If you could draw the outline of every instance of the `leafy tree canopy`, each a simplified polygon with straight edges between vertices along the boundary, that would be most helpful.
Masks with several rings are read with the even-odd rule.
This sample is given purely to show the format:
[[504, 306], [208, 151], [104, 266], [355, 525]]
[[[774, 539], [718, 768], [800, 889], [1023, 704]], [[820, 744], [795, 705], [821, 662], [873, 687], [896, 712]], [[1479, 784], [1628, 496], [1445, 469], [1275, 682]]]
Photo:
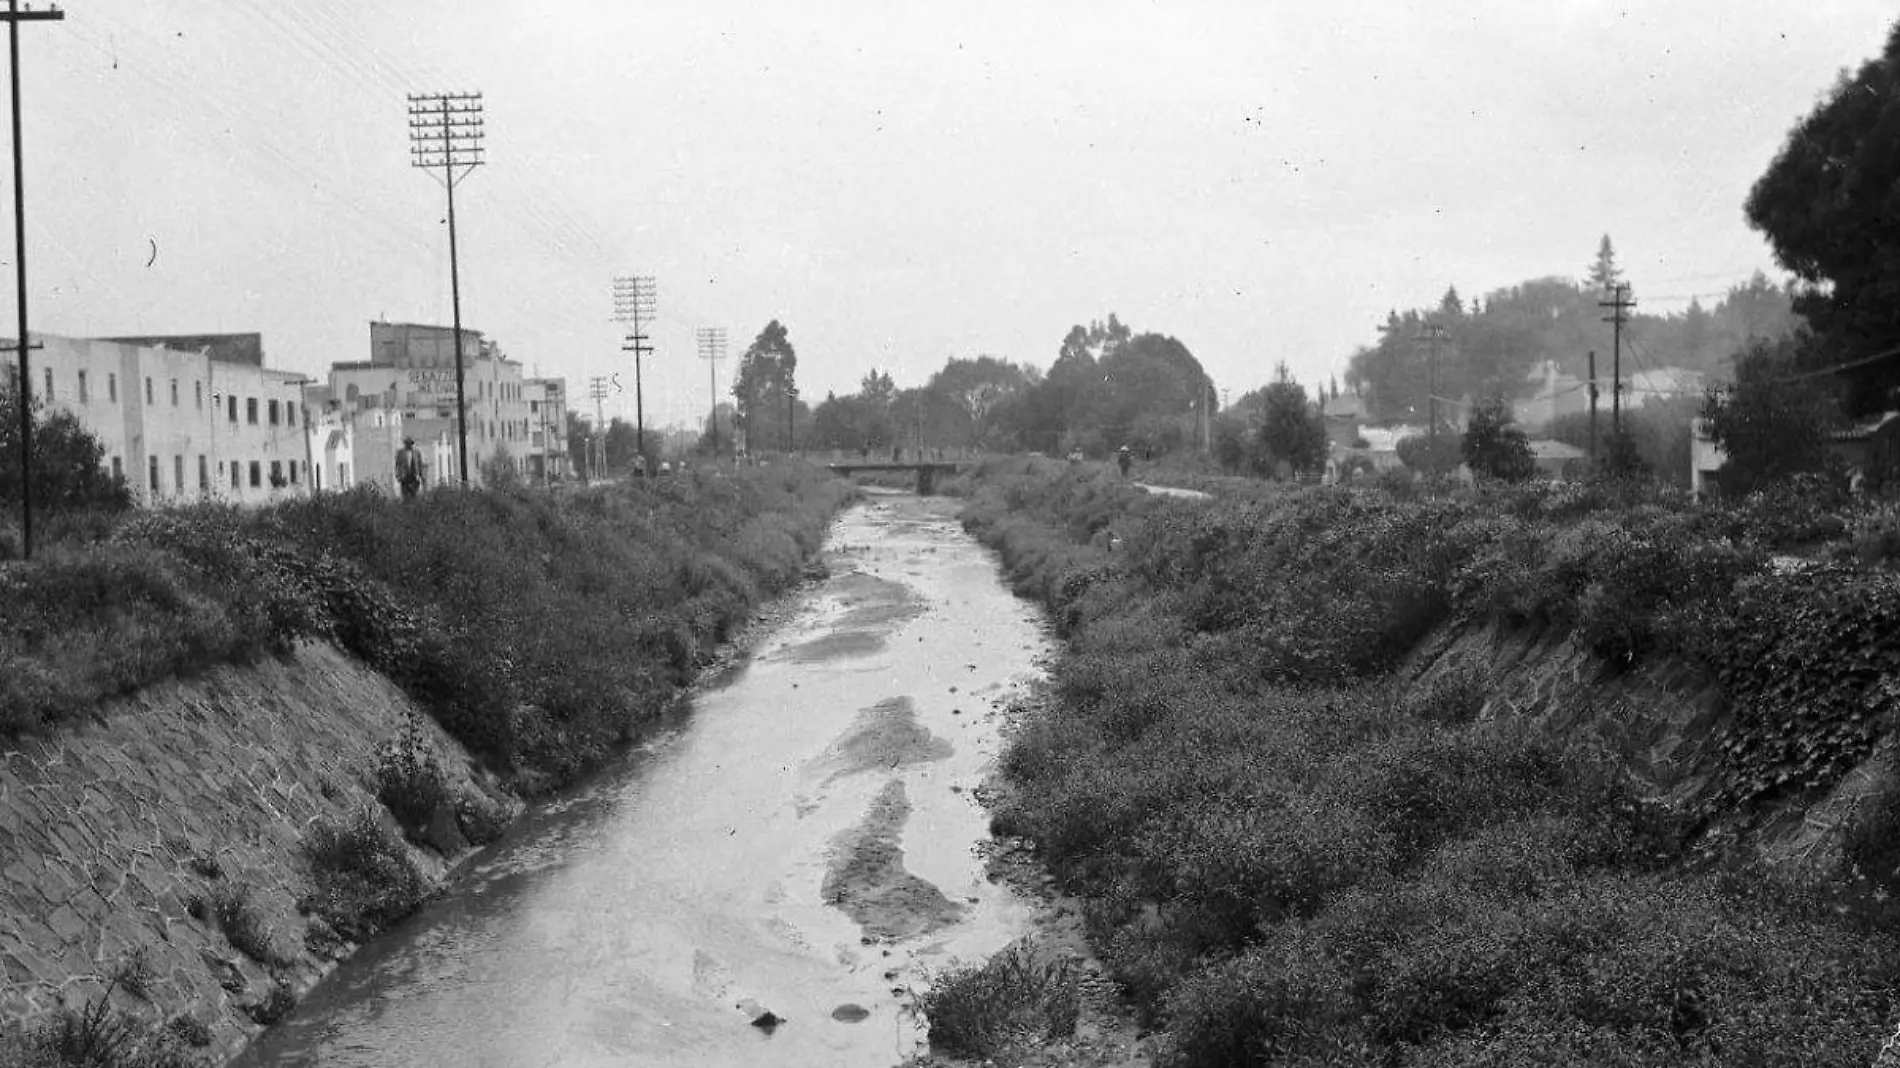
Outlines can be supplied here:
[[[1782, 149], [1754, 186], [1746, 203], [1746, 218], [1770, 241], [1778, 261], [1804, 284], [1794, 303], [1812, 330], [1817, 344], [1802, 354], [1810, 366], [1838, 364], [1900, 347], [1900, 201], [1900, 23], [1895, 24], [1880, 55], [1841, 77], [1815, 110], [1795, 126]], [[1900, 355], [1849, 370], [1845, 400], [1852, 413], [1890, 407], [1900, 386]]]
[[1710, 390], [1702, 408], [1709, 437], [1726, 453], [1726, 462], [1717, 479], [1724, 492], [1745, 493], [1761, 485], [1799, 473], [1824, 469], [1828, 462], [1827, 434], [1841, 422], [1834, 381], [1804, 371], [1803, 347], [1811, 342], [1803, 336], [1772, 342], [1758, 339], [1737, 363], [1735, 384], [1725, 390]]
[[1512, 482], [1525, 481], [1535, 474], [1535, 460], [1526, 434], [1514, 422], [1510, 407], [1504, 401], [1496, 399], [1480, 403], [1474, 408], [1461, 443], [1461, 456], [1473, 473]]
[[[123, 478], [113, 476], [104, 466], [105, 449], [69, 411], [48, 412], [38, 400], [33, 401], [31, 485], [35, 509], [94, 508], [120, 509], [130, 505], [130, 495]], [[0, 382], [0, 501], [16, 505], [22, 498], [20, 458], [20, 400], [18, 391]]]

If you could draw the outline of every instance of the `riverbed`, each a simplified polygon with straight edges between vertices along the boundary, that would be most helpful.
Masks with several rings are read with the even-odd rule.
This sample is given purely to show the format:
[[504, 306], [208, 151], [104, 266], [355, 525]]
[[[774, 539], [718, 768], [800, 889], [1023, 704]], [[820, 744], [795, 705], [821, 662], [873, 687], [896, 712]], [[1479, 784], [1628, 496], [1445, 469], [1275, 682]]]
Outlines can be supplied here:
[[931, 969], [986, 956], [1030, 930], [1031, 904], [987, 877], [974, 847], [987, 837], [987, 816], [973, 796], [999, 748], [1000, 709], [1034, 683], [1049, 642], [1034, 612], [1005, 589], [995, 559], [959, 529], [951, 501], [881, 494], [841, 515], [827, 545], [828, 578], [805, 589], [743, 659], [706, 684], [659, 735], [573, 793], [534, 811], [469, 867], [448, 894], [345, 963], [236, 1063], [240, 1065], [408, 1066], [825, 1065], [888, 1068], [921, 1046], [923, 1026], [905, 1007]]

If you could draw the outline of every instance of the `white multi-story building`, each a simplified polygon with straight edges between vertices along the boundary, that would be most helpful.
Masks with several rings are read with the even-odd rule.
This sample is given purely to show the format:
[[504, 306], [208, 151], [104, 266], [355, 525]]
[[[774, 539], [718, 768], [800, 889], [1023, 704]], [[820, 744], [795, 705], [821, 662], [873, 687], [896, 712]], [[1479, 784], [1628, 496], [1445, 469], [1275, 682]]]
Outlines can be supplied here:
[[35, 397], [53, 409], [69, 412], [103, 445], [106, 468], [125, 479], [136, 501], [147, 505], [215, 498], [245, 504], [262, 503], [307, 492], [309, 465], [302, 407], [302, 375], [265, 368], [259, 334], [87, 339], [35, 333], [30, 359]]
[[[333, 364], [330, 372], [326, 407], [354, 422], [353, 455], [357, 479], [393, 483], [394, 453], [407, 435], [434, 460], [430, 484], [457, 481], [459, 446], [456, 417], [456, 381], [453, 328], [415, 324], [371, 322], [371, 359]], [[525, 477], [530, 471], [532, 425], [521, 367], [475, 331], [464, 329], [463, 334], [463, 381], [470, 483], [481, 483], [483, 468], [500, 457]]]
[[570, 477], [571, 470], [567, 447], [567, 399], [565, 378], [530, 378], [523, 384], [529, 412], [529, 476], [537, 480], [558, 481]]

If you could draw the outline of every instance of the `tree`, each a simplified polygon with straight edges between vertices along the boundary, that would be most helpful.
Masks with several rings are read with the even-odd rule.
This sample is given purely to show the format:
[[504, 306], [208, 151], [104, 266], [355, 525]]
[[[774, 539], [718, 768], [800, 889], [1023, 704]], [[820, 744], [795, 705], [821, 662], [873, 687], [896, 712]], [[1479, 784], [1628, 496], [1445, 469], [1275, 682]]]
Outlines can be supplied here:
[[1735, 383], [1726, 390], [1709, 390], [1702, 411], [1709, 437], [1727, 456], [1717, 480], [1725, 493], [1746, 493], [1762, 485], [1799, 473], [1825, 469], [1830, 454], [1826, 446], [1828, 431], [1840, 422], [1839, 407], [1831, 391], [1835, 387], [1824, 377], [1801, 375], [1801, 349], [1808, 339], [1798, 336], [1773, 342], [1757, 339], [1737, 361]]
[[1264, 459], [1270, 464], [1287, 463], [1296, 473], [1314, 470], [1324, 465], [1328, 448], [1323, 418], [1316, 405], [1309, 401], [1304, 387], [1293, 380], [1285, 363], [1277, 364], [1274, 380], [1263, 391], [1263, 417], [1258, 439]]
[[[1900, 348], [1900, 317], [1893, 313], [1900, 288], [1900, 234], [1893, 225], [1895, 188], [1900, 188], [1900, 23], [1894, 24], [1882, 52], [1851, 75], [1844, 73], [1812, 112], [1794, 127], [1782, 149], [1752, 189], [1745, 205], [1747, 220], [1767, 238], [1779, 262], [1803, 283], [1794, 305], [1813, 331], [1815, 343], [1804, 356], [1811, 366], [1837, 364]], [[1853, 415], [1889, 407], [1900, 384], [1900, 359], [1886, 358], [1844, 371], [1846, 408]]]
[[771, 447], [782, 447], [789, 443], [790, 429], [786, 423], [788, 391], [795, 389], [796, 354], [784, 326], [775, 318], [767, 324], [742, 355], [732, 391], [736, 404], [740, 428], [745, 433], [747, 449], [754, 452]]
[[1595, 259], [1590, 266], [1587, 277], [1590, 288], [1597, 291], [1609, 290], [1623, 280], [1622, 275], [1615, 263], [1615, 252], [1610, 237], [1607, 233], [1602, 236]]
[[1524, 481], [1535, 475], [1535, 461], [1526, 435], [1515, 423], [1510, 407], [1502, 400], [1495, 399], [1479, 403], [1474, 409], [1461, 443], [1461, 456], [1473, 473], [1512, 482]]
[[[105, 470], [105, 450], [72, 413], [63, 410], [50, 412], [37, 399], [33, 405], [32, 425], [31, 490], [36, 511], [81, 508], [125, 509], [130, 503], [130, 492], [123, 478]], [[0, 502], [17, 503], [21, 498], [19, 391], [0, 387]]]

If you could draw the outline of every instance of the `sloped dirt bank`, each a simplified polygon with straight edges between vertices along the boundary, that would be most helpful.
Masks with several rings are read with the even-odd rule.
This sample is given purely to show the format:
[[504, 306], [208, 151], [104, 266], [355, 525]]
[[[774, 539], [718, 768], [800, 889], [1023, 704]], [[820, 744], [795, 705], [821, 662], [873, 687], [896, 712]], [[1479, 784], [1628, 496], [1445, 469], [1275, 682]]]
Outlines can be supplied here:
[[[1407, 690], [1423, 689], [1448, 672], [1474, 664], [1486, 680], [1489, 693], [1478, 716], [1528, 721], [1553, 736], [1596, 740], [1653, 794], [1678, 811], [1691, 811], [1711, 801], [1720, 787], [1721, 740], [1729, 719], [1721, 688], [1708, 674], [1676, 660], [1657, 658], [1620, 672], [1563, 632], [1487, 625], [1446, 625], [1421, 644], [1401, 674]], [[1860, 809], [1892, 782], [1893, 744], [1888, 739], [1830, 790], [1784, 797], [1745, 817], [1717, 820], [1707, 829], [1717, 840], [1742, 845], [1766, 861], [1824, 875], [1839, 863], [1845, 837]]]
[[[315, 982], [348, 948], [296, 907], [311, 884], [300, 846], [317, 820], [345, 823], [366, 809], [387, 820], [377, 799], [378, 749], [414, 722], [438, 755], [451, 790], [480, 792], [513, 810], [486, 774], [387, 679], [327, 645], [310, 644], [285, 657], [248, 667], [220, 667], [192, 680], [165, 683], [108, 704], [92, 723], [51, 736], [13, 738], [0, 753], [0, 1026], [30, 1028], [63, 1006], [77, 1008], [102, 995], [117, 975], [112, 1004], [153, 1021], [196, 1020], [177, 1027], [205, 1044], [204, 1053], [228, 1056], [253, 1035], [279, 982], [295, 997]], [[427, 879], [439, 882], [467, 845], [444, 854], [411, 846], [412, 857]]]

